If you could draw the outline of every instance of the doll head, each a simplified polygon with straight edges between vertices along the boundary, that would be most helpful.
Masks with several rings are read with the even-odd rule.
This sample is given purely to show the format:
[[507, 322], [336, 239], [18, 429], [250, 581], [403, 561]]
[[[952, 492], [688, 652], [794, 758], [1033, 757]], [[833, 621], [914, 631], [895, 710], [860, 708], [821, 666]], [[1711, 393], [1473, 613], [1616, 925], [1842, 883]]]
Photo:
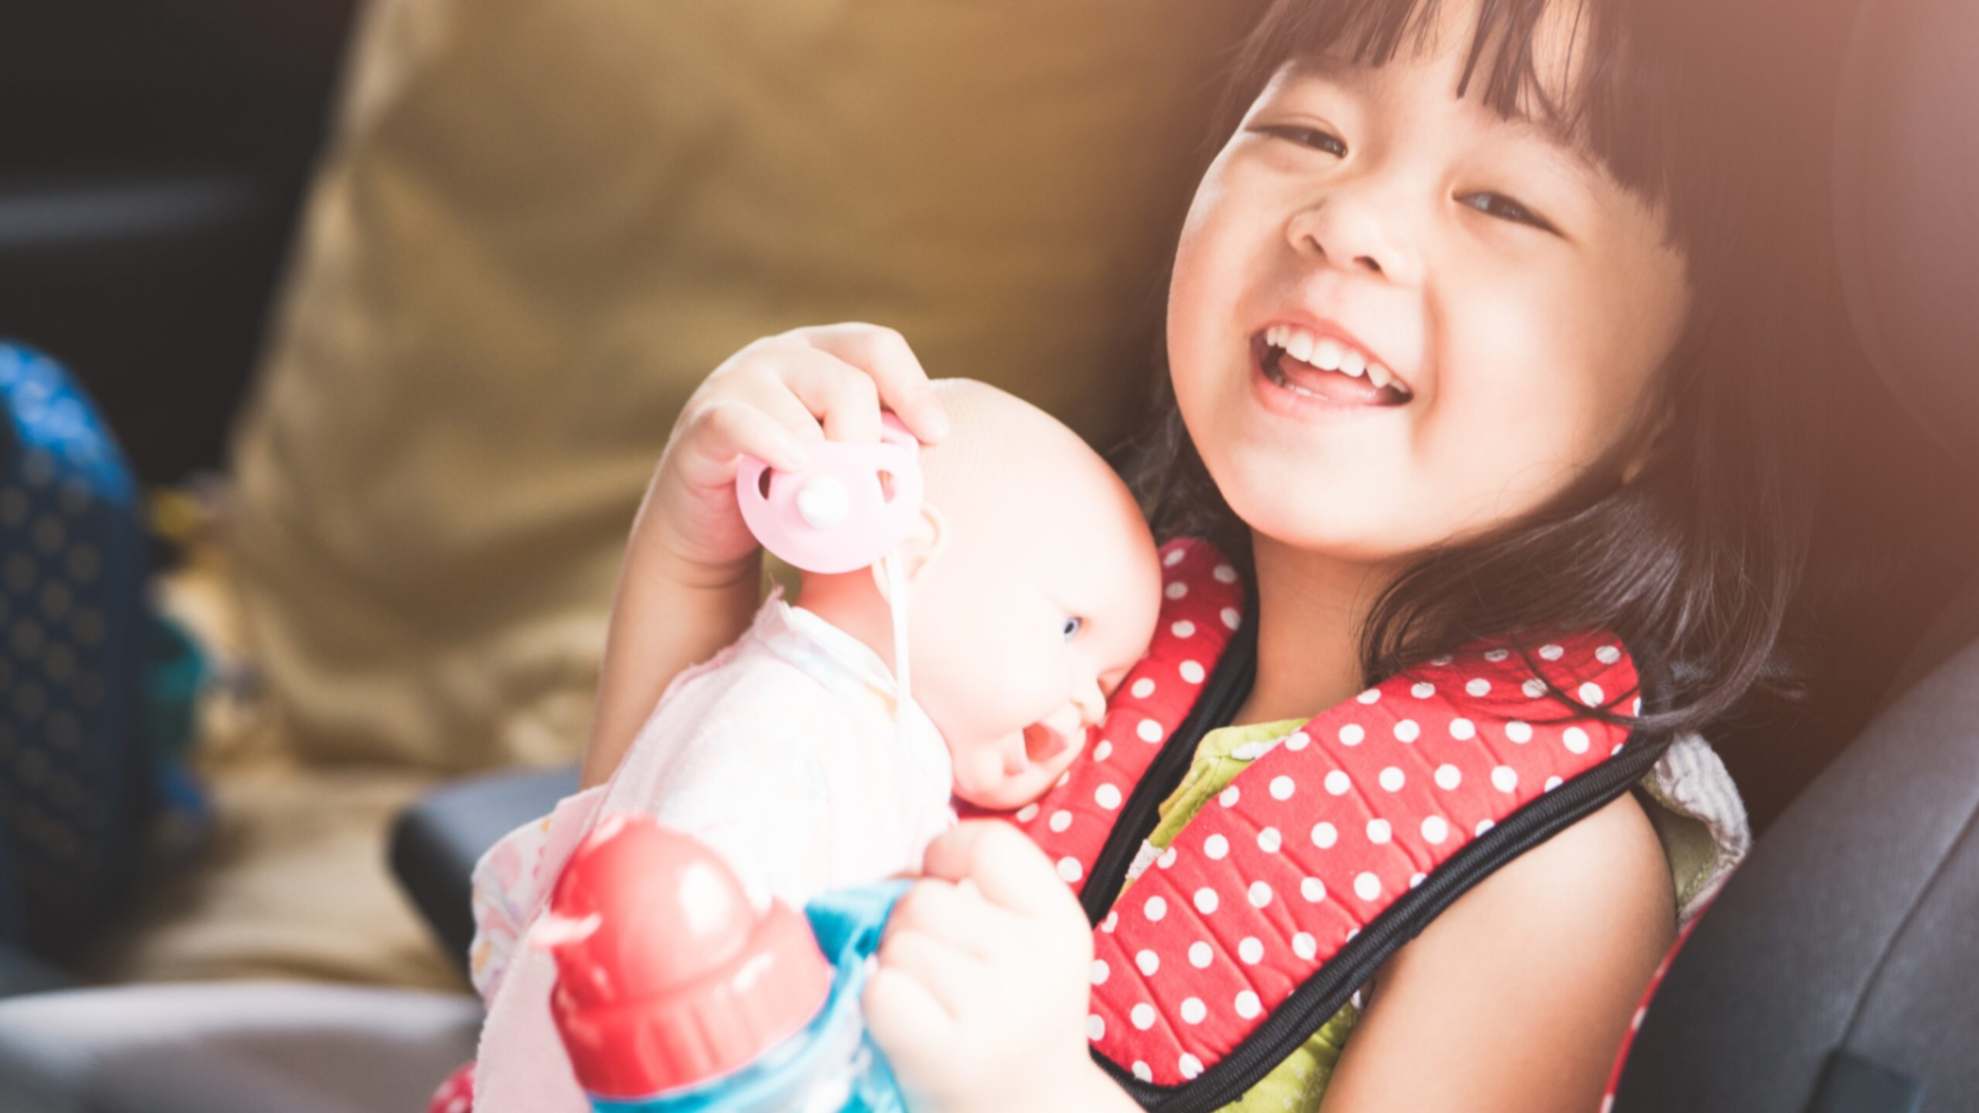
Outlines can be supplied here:
[[[975, 805], [1000, 809], [1016, 807], [1042, 794], [1076, 757], [1104, 712], [1105, 697], [1147, 649], [1159, 607], [1160, 571], [1152, 537], [1130, 492], [1105, 461], [1071, 430], [1031, 404], [977, 381], [947, 378], [934, 383], [953, 430], [940, 444], [919, 450], [926, 491], [922, 511], [900, 552], [908, 589], [909, 652], [914, 697], [944, 737], [954, 763], [956, 795]], [[864, 572], [804, 577], [802, 604], [891, 658], [889, 606], [877, 577]]]

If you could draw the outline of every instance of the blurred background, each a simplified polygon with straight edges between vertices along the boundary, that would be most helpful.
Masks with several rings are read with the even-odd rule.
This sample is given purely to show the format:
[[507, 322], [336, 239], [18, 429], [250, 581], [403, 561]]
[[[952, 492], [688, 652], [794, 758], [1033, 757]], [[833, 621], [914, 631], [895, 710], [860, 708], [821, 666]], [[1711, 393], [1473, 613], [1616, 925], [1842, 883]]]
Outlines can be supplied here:
[[[709, 369], [751, 338], [801, 324], [862, 318], [900, 327], [933, 374], [983, 377], [1040, 401], [1104, 447], [1118, 446], [1141, 413], [1171, 242], [1202, 159], [1220, 62], [1259, 4], [1142, 0], [1128, 19], [1107, 3], [671, 5], [630, 0], [66, 1], [0, 10], [0, 341], [0, 385], [15, 413], [0, 435], [0, 972], [0, 993], [64, 984], [279, 977], [461, 991], [460, 956], [442, 947], [393, 878], [386, 852], [394, 816], [433, 788], [492, 770], [563, 766], [581, 752], [620, 544], [679, 402]], [[1794, 6], [1779, 27], [1784, 75], [1809, 108], [1776, 139], [1809, 185], [1781, 205], [1807, 232], [1791, 266], [1815, 293], [1805, 320], [1822, 338], [1845, 420], [1807, 432], [1829, 448], [1816, 557], [1791, 634], [1812, 694], [1802, 705], [1751, 702], [1714, 735], [1763, 831], [1876, 711], [1979, 551], [1979, 505], [1960, 451], [1870, 367], [1850, 319], [1830, 226], [1838, 77], [1857, 7], [1838, 1]]]

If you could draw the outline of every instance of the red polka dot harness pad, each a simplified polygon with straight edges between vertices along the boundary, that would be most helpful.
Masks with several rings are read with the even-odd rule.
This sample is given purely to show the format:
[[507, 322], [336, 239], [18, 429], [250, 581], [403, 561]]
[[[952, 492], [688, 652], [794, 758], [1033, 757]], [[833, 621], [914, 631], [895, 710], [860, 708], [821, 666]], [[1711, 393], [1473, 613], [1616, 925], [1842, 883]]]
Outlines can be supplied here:
[[[1601, 632], [1536, 636], [1518, 645], [1478, 643], [1400, 674], [1319, 715], [1263, 751], [1158, 854], [1146, 842], [1159, 804], [1187, 770], [1204, 730], [1227, 722], [1248, 691], [1255, 651], [1255, 632], [1244, 623], [1245, 591], [1235, 570], [1207, 543], [1185, 539], [1163, 547], [1165, 601], [1155, 643], [1117, 693], [1085, 756], [1050, 794], [1012, 817], [1055, 860], [1096, 923], [1091, 1037], [1095, 1054], [1145, 1106], [1167, 1110], [1212, 1109], [1236, 1098], [1328, 1019], [1401, 943], [1489, 871], [1623, 792], [1654, 763], [1662, 748], [1585, 713], [1590, 705], [1625, 716], [1641, 713], [1635, 667], [1619, 639]], [[1114, 895], [1129, 876], [1136, 879], [1115, 907]]]

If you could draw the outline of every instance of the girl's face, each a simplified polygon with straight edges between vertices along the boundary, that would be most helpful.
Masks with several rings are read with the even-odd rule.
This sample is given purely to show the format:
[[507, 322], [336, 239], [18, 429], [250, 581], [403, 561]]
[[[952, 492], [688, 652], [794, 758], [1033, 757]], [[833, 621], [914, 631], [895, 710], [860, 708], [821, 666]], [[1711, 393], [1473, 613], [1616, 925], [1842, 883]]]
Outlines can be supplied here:
[[[1273, 76], [1202, 178], [1181, 234], [1168, 302], [1167, 349], [1180, 414], [1210, 474], [1233, 510], [1258, 534], [1296, 548], [1381, 565], [1484, 530], [1542, 504], [1618, 445], [1647, 402], [1652, 376], [1678, 339], [1688, 302], [1683, 258], [1664, 241], [1662, 216], [1537, 126], [1497, 117], [1475, 97], [1456, 98], [1473, 12], [1454, 4], [1426, 48], [1372, 68], [1320, 58], [1288, 63]], [[1566, 57], [1564, 37], [1534, 39], [1542, 83], [1557, 98], [1576, 76], [1546, 67], [1547, 56]]]

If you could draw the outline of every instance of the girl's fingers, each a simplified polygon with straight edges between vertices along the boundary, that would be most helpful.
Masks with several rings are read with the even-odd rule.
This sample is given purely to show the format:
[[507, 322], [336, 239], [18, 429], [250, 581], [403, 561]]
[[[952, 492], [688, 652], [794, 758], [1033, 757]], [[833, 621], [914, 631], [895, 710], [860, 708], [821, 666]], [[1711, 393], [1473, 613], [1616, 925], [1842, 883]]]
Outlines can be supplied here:
[[879, 969], [906, 975], [928, 994], [952, 1022], [964, 1016], [971, 1002], [980, 998], [979, 979], [974, 976], [981, 966], [977, 960], [943, 940], [917, 931], [892, 930], [891, 926], [879, 952]]
[[927, 849], [924, 861], [925, 876], [954, 881], [970, 880], [989, 904], [1026, 916], [1070, 906], [1077, 910], [1068, 888], [1046, 857], [1028, 838], [1004, 821], [991, 819], [964, 821], [944, 832]]
[[988, 904], [972, 884], [953, 885], [943, 881], [924, 881], [915, 885], [896, 902], [888, 919], [888, 932], [911, 932], [936, 938], [977, 959], [987, 959], [996, 954], [996, 940], [1006, 935], [1010, 927], [1008, 912]]
[[948, 420], [929, 383], [928, 375], [902, 335], [894, 329], [862, 323], [848, 323], [797, 330], [805, 342], [868, 374], [876, 386], [881, 404], [896, 414], [914, 435], [925, 444], [937, 441], [948, 432]]
[[863, 371], [815, 347], [779, 347], [772, 358], [776, 373], [805, 408], [822, 422], [824, 436], [838, 442], [857, 443], [879, 440], [881, 429], [880, 397], [874, 380]]

